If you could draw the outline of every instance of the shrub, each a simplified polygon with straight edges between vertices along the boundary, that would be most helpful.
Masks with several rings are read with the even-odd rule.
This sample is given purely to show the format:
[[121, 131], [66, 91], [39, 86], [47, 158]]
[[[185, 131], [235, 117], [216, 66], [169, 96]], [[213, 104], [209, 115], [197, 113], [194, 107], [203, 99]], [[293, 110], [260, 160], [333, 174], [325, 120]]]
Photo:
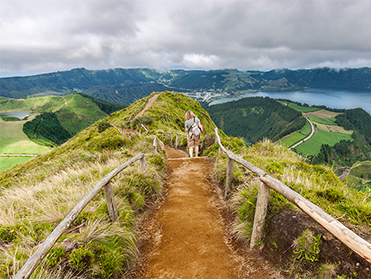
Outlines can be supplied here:
[[11, 228], [6, 226], [1, 226], [0, 229], [0, 240], [4, 241], [5, 243], [9, 243], [15, 239], [16, 237], [16, 235], [14, 229]]
[[64, 256], [66, 254], [63, 246], [56, 246], [58, 247], [53, 247], [50, 251], [46, 259], [46, 264], [53, 267], [59, 264]]
[[85, 246], [80, 246], [80, 247], [73, 250], [69, 257], [69, 264], [73, 267], [81, 271], [85, 269], [89, 269], [92, 265], [94, 261], [94, 257], [95, 257], [94, 253]]
[[108, 122], [104, 120], [102, 121], [98, 124], [98, 132], [101, 133], [107, 129], [107, 128], [111, 127], [111, 124]]
[[299, 255], [296, 257], [300, 260], [304, 260], [302, 259], [308, 260], [312, 262], [317, 261], [319, 260], [320, 246], [322, 242], [321, 239], [321, 233], [314, 237], [313, 232], [312, 232], [308, 229], [307, 229], [293, 242], [294, 250], [294, 254]]

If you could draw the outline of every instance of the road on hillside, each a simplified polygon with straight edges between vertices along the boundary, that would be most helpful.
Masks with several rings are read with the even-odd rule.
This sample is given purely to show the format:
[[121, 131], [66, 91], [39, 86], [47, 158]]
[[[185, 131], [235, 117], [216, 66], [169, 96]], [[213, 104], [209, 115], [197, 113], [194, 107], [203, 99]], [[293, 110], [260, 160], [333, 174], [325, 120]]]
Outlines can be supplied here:
[[145, 219], [142, 230], [141, 263], [129, 278], [221, 278], [225, 279], [232, 278], [281, 278], [278, 274], [274, 274], [264, 263], [257, 250], [251, 250], [247, 247], [240, 247], [227, 233], [227, 227], [219, 209], [223, 203], [216, 192], [212, 177], [214, 166], [208, 159], [203, 157], [193, 158], [188, 158], [184, 152], [166, 148], [169, 158], [168, 165], [171, 172], [167, 181], [167, 192], [164, 200], [151, 215]]
[[308, 140], [313, 136], [315, 130], [314, 127], [313, 123], [308, 119], [309, 118], [305, 116], [306, 120], [310, 123], [311, 127], [311, 132], [309, 136], [295, 144], [290, 147], [289, 146], [289, 150], [290, 150], [298, 146]]

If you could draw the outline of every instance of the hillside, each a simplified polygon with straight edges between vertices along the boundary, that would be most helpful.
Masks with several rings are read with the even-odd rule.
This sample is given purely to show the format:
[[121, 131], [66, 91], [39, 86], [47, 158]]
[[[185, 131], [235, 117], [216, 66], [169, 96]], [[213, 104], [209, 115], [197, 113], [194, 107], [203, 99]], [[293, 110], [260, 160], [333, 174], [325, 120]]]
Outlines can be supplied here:
[[266, 72], [260, 71], [242, 71], [230, 69], [205, 71], [201, 70], [194, 71], [176, 70], [159, 71], [151, 69], [130, 69], [89, 70], [82, 68], [67, 71], [24, 77], [0, 78], [0, 96], [12, 98], [25, 98], [30, 95], [39, 94], [59, 94], [75, 92], [80, 92], [112, 102], [128, 105], [139, 99], [147, 96], [153, 92], [167, 90], [181, 92], [207, 92], [223, 96], [257, 90], [266, 91], [289, 91], [310, 88], [357, 90], [371, 89], [371, 68], [366, 68], [337, 70], [329, 68], [323, 68], [304, 70], [274, 70]]
[[6, 112], [28, 110], [41, 114], [24, 124], [23, 129], [24, 133], [32, 140], [39, 144], [50, 146], [59, 145], [74, 135], [87, 127], [93, 123], [107, 116], [107, 114], [122, 108], [122, 105], [117, 105], [83, 94], [71, 94], [64, 96], [33, 97], [25, 99], [2, 99], [0, 102], [0, 112]]
[[27, 118], [20, 120], [16, 118], [14, 120], [7, 118], [8, 121], [2, 121], [0, 116], [0, 126], [1, 130], [0, 139], [0, 164], [1, 162], [0, 172], [17, 164], [30, 160], [33, 156], [41, 154], [50, 150], [50, 148], [61, 144], [82, 130], [111, 113], [123, 107], [122, 105], [113, 104], [87, 95], [79, 94], [72, 94], [64, 96], [30, 97], [26, 99], [16, 99], [2, 98], [0, 101], [0, 113], [7, 112], [32, 111], [33, 113]]
[[[104, 196], [99, 194], [83, 211], [67, 233], [63, 235], [36, 273], [35, 278], [60, 278], [67, 275], [78, 274], [82, 278], [114, 278], [121, 277], [137, 262], [139, 250], [139, 225], [141, 220], [160, 204], [150, 207], [162, 194], [166, 186], [167, 170], [166, 153], [160, 144], [159, 155], [153, 155], [153, 140], [156, 135], [164, 144], [170, 144], [170, 136], [161, 132], [184, 133], [184, 114], [189, 109], [195, 112], [203, 123], [205, 131], [202, 135], [204, 146], [202, 155], [209, 157], [209, 164], [213, 163], [215, 178], [205, 176], [204, 180], [214, 180], [223, 185], [225, 178], [227, 159], [225, 155], [219, 153], [213, 138], [215, 125], [205, 110], [195, 101], [177, 93], [161, 92], [144, 114], [131, 126], [138, 131], [122, 130], [123, 134], [113, 127], [102, 125], [107, 122], [118, 127], [133, 116], [138, 114], [155, 94], [140, 100], [128, 107], [112, 114], [88, 127], [60, 146], [27, 162], [0, 173], [0, 278], [12, 277], [37, 246], [85, 194], [102, 178], [120, 164], [142, 152], [146, 154], [149, 170], [144, 173], [139, 172], [137, 165], [130, 167], [113, 180], [112, 185], [119, 216], [117, 221], [111, 224], [107, 215], [107, 208]], [[262, 243], [264, 247], [261, 253], [274, 269], [278, 269], [287, 277], [315, 278], [326, 272], [334, 276], [352, 276], [365, 279], [367, 264], [332, 237], [310, 223], [286, 200], [272, 191], [268, 208], [266, 237]], [[224, 146], [286, 184], [370, 241], [371, 199], [366, 194], [348, 188], [336, 177], [331, 168], [306, 164], [293, 152], [266, 140], [247, 148], [240, 139], [226, 136], [220, 131]], [[234, 231], [233, 235], [226, 235], [225, 239], [235, 239], [241, 247], [248, 245], [259, 184], [253, 175], [235, 163], [233, 174], [233, 190], [219, 208], [230, 227], [226, 231]], [[320, 233], [321, 243], [315, 243], [320, 250], [318, 261], [299, 258], [295, 251], [294, 243], [306, 228], [310, 229], [316, 238]], [[270, 231], [279, 217], [280, 233], [274, 236]], [[138, 133], [143, 122], [150, 133]], [[179, 147], [185, 149], [186, 142], [182, 136]]]
[[268, 138], [275, 141], [290, 133], [300, 129], [305, 125], [306, 121], [300, 113], [293, 109], [281, 104], [275, 100], [268, 98], [257, 97], [255, 98], [244, 98], [240, 100], [211, 106], [207, 108], [210, 115], [213, 120], [217, 125], [221, 129], [229, 136], [242, 137], [252, 143], [256, 143], [264, 138]]

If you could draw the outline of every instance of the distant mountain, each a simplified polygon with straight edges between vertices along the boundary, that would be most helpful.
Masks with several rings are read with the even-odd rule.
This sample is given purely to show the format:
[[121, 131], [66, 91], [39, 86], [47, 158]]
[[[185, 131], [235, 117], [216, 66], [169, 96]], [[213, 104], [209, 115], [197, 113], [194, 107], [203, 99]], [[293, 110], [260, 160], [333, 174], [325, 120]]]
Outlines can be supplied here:
[[203, 71], [170, 70], [160, 71], [149, 69], [130, 68], [126, 69], [94, 70], [79, 68], [66, 71], [23, 77], [0, 78], [0, 96], [12, 98], [24, 98], [29, 95], [40, 94], [56, 94], [76, 92], [80, 92], [112, 102], [127, 105], [150, 94], [154, 91], [167, 91], [187, 92], [192, 91], [223, 92], [232, 94], [248, 90], [281, 91], [297, 90], [307, 88], [347, 89], [348, 90], [371, 90], [371, 68], [345, 69], [340, 70], [328, 68], [293, 70], [288, 69], [267, 71], [242, 71], [231, 69]]

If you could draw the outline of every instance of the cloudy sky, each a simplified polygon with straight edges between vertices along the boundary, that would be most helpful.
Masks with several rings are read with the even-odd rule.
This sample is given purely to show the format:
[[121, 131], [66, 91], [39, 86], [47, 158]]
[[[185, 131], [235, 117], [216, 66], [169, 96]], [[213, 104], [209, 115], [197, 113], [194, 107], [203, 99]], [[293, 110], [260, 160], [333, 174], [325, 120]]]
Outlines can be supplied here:
[[120, 67], [147, 67], [159, 69], [214, 69], [229, 68], [266, 70], [281, 68], [310, 68], [327, 66], [338, 68], [371, 66], [371, 0], [365, 0], [109, 0], [0, 0], [0, 76], [21, 75], [72, 69], [78, 67], [84, 67], [88, 69], [104, 69]]

